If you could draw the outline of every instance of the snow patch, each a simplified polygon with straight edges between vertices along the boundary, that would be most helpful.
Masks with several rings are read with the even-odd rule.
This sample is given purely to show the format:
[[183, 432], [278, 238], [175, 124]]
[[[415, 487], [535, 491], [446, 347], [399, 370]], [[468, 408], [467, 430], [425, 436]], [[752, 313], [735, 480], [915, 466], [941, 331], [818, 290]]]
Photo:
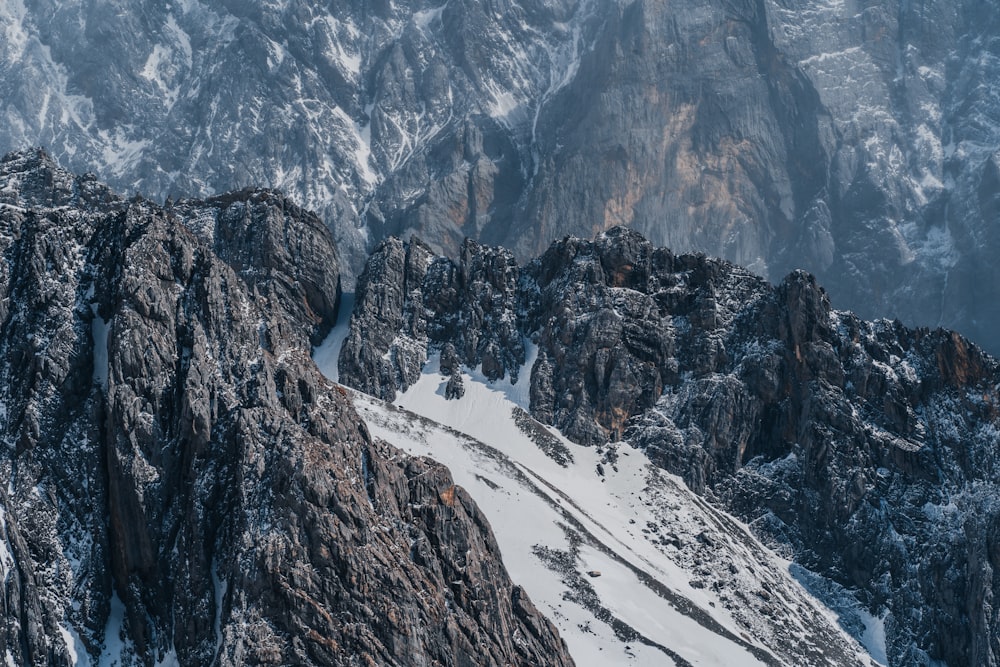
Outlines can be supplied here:
[[29, 31], [25, 26], [26, 10], [23, 0], [7, 0], [0, 4], [0, 32], [3, 36], [3, 42], [8, 52], [8, 62], [17, 62], [22, 58], [30, 40]]
[[[14, 569], [15, 562], [9, 546], [7, 531], [6, 509], [0, 506], [0, 528], [2, 528], [2, 539], [0, 539], [0, 575], [5, 583]], [[5, 419], [6, 415], [6, 408], [0, 416]]]
[[[329, 42], [325, 54], [330, 61], [338, 63], [342, 72], [349, 75], [351, 79], [358, 80], [361, 71], [362, 59], [360, 51], [356, 49], [350, 50], [346, 49], [345, 45], [349, 40], [356, 39], [358, 35], [357, 29], [350, 23], [345, 24], [330, 15], [319, 19], [326, 28]], [[348, 39], [344, 39], [341, 32], [346, 32]]]
[[887, 612], [880, 617], [876, 617], [863, 610], [858, 611], [865, 628], [860, 640], [874, 660], [880, 665], [888, 665], [887, 649], [885, 629], [885, 623]]
[[354, 161], [359, 176], [366, 186], [370, 187], [378, 182], [378, 176], [372, 167], [371, 123], [370, 118], [363, 124], [355, 121], [345, 112], [338, 107], [332, 107], [331, 112], [339, 120], [351, 143], [353, 143]]
[[[525, 339], [525, 362], [519, 370], [516, 383], [509, 374], [498, 380], [489, 380], [482, 372], [481, 365], [475, 369], [464, 369], [468, 377], [477, 384], [488, 386], [492, 391], [501, 393], [506, 400], [530, 413], [530, 380], [532, 368], [537, 358], [539, 350], [538, 346], [529, 339]], [[440, 373], [440, 355], [436, 354], [430, 358], [424, 372], [428, 374]]]
[[213, 663], [217, 661], [223, 644], [222, 621], [224, 599], [228, 589], [228, 581], [221, 579], [219, 575], [218, 563], [214, 558], [211, 568], [211, 575], [213, 587], [215, 610], [213, 622], [213, 630], [216, 640], [215, 655]]
[[104, 643], [97, 667], [122, 667], [129, 664], [127, 657], [135, 653], [131, 641], [125, 634], [124, 628], [126, 607], [115, 591], [110, 599], [110, 610], [104, 633]]
[[171, 86], [168, 81], [174, 78], [173, 65], [171, 61], [172, 51], [163, 45], [157, 44], [153, 49], [146, 61], [140, 75], [154, 85], [163, 98], [165, 107], [169, 109], [173, 107], [178, 97], [180, 90], [180, 86]]
[[99, 130], [98, 134], [101, 144], [101, 158], [106, 170], [117, 177], [121, 177], [134, 171], [135, 166], [148, 148], [152, 145], [152, 140], [148, 139], [138, 140], [130, 137], [135, 128], [131, 126], [120, 126], [115, 128], [114, 133], [110, 133], [106, 130]]
[[154, 667], [180, 667], [180, 663], [175, 648], [171, 647], [161, 658], [154, 663]]
[[70, 664], [76, 667], [90, 667], [91, 661], [86, 649], [86, 647], [81, 638], [73, 626], [67, 623], [59, 623], [58, 627], [61, 636], [65, 644], [70, 661]]
[[165, 32], [172, 37], [175, 45], [179, 48], [188, 69], [192, 68], [193, 62], [193, 51], [189, 35], [177, 22], [173, 14], [169, 14], [165, 24]]
[[[748, 528], [699, 499], [678, 479], [651, 464], [644, 453], [623, 442], [609, 446], [616, 456], [608, 460], [606, 450], [577, 446], [541, 424], [572, 454], [570, 464], [564, 467], [547, 456], [513, 418], [516, 407], [525, 408], [531, 361], [537, 352], [532, 346], [517, 385], [504, 380], [488, 384], [479, 372], [463, 372], [464, 398], [445, 400], [438, 354], [431, 357], [417, 383], [397, 396], [398, 407], [355, 393], [354, 404], [372, 433], [415, 455], [428, 455], [448, 465], [457, 483], [469, 490], [491, 523], [512, 579], [525, 587], [535, 604], [557, 625], [578, 665], [663, 665], [681, 659], [695, 665], [750, 665], [776, 660], [769, 642], [786, 641], [786, 646], [811, 637], [819, 626], [864, 661], [864, 649], [838, 628], [832, 615], [789, 574], [788, 564], [753, 537]], [[770, 599], [765, 605], [781, 611], [782, 623], [763, 622], [751, 603], [727, 606], [727, 589], [749, 599]], [[712, 587], [714, 581], [728, 581], [720, 591]], [[739, 574], [728, 568], [740, 563]], [[712, 540], [710, 549], [701, 540]]]
[[412, 18], [415, 25], [425, 31], [429, 28], [431, 24], [440, 21], [442, 14], [448, 3], [446, 2], [438, 7], [419, 11], [414, 13]]
[[349, 334], [349, 324], [354, 302], [354, 293], [342, 293], [337, 322], [322, 343], [313, 350], [313, 359], [321, 373], [332, 382], [339, 382], [338, 359], [344, 342]]

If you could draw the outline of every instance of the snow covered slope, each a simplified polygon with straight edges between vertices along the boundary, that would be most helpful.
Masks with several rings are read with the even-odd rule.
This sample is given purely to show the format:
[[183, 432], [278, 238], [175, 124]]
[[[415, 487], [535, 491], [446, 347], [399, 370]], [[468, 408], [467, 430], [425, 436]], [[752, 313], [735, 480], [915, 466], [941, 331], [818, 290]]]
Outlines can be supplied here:
[[[490, 521], [512, 579], [524, 587], [540, 610], [556, 623], [578, 665], [686, 665], [874, 665], [863, 647], [838, 626], [836, 616], [811, 596], [790, 570], [790, 563], [761, 544], [746, 527], [693, 494], [680, 479], [652, 465], [642, 452], [623, 442], [600, 448], [578, 446], [528, 416], [527, 381], [489, 383], [480, 373], [463, 368], [464, 397], [455, 401], [444, 398], [446, 379], [439, 373], [439, 357], [433, 356], [418, 381], [392, 404], [352, 391], [355, 407], [373, 433], [412, 454], [428, 455], [448, 465], [457, 483], [469, 490]], [[877, 622], [866, 626], [845, 610], [859, 636], [868, 631], [873, 655], [878, 655]], [[327, 377], [335, 377], [335, 367], [329, 362], [320, 365]], [[330, 344], [343, 339], [338, 327], [330, 336]]]

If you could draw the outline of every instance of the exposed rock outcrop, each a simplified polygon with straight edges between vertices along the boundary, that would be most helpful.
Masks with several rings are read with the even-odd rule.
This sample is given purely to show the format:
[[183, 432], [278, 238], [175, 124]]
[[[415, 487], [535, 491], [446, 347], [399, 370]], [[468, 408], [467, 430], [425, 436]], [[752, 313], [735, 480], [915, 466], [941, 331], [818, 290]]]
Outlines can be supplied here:
[[398, 390], [410, 386], [417, 378], [426, 359], [428, 342], [447, 343], [442, 371], [451, 376], [458, 360], [472, 366], [480, 365], [488, 378], [495, 379], [510, 374], [516, 378], [526, 356], [517, 320], [518, 269], [511, 252], [497, 248], [488, 248], [471, 241], [465, 242], [459, 262], [434, 256], [426, 245], [414, 238], [408, 245], [393, 237], [379, 244], [358, 281], [349, 335], [341, 351], [339, 369], [347, 384], [390, 401]]
[[39, 153], [8, 155], [0, 164], [0, 407], [3, 530], [0, 563], [4, 577], [0, 649], [12, 664], [72, 664], [72, 655], [110, 656], [124, 664], [149, 665], [175, 659], [179, 665], [301, 664], [306, 665], [572, 665], [555, 630], [506, 574], [487, 521], [445, 468], [428, 459], [412, 458], [371, 437], [345, 395], [321, 376], [310, 359], [310, 344], [335, 320], [339, 294], [338, 261], [330, 235], [319, 221], [272, 191], [249, 191], [162, 208], [140, 199], [123, 201], [88, 177], [72, 177]]

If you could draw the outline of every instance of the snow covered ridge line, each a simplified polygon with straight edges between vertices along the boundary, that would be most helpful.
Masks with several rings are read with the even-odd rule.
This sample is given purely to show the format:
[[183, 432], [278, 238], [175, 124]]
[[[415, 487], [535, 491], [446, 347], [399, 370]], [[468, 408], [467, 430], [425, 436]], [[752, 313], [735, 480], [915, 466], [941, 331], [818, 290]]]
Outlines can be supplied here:
[[[855, 600], [845, 606], [842, 593], [830, 594], [837, 609], [861, 605], [845, 623], [858, 638], [866, 637], [862, 618], [883, 619], [886, 649], [872, 649], [893, 666], [938, 660], [950, 664], [996, 664], [996, 621], [985, 612], [969, 615], [961, 601], [999, 594], [990, 556], [1000, 510], [989, 498], [999, 492], [1000, 457], [995, 446], [1000, 430], [1000, 370], [996, 360], [953, 331], [906, 328], [898, 322], [866, 322], [849, 313], [834, 311], [826, 293], [811, 276], [799, 270], [775, 286], [728, 262], [656, 248], [635, 233], [618, 227], [590, 241], [571, 238], [555, 243], [539, 258], [520, 267], [508, 250], [466, 242], [458, 260], [439, 257], [417, 239], [407, 244], [391, 238], [377, 247], [359, 281], [353, 313], [339, 356], [339, 381], [388, 400], [407, 395], [423, 377], [426, 361], [438, 354], [443, 396], [462, 405], [470, 377], [503, 384], [509, 397], [541, 423], [554, 426], [572, 442], [604, 448], [623, 439], [644, 452], [655, 465], [682, 478], [688, 487], [752, 526], [757, 535], [802, 566], [835, 582]], [[962, 592], [945, 600], [934, 589], [945, 576]]]

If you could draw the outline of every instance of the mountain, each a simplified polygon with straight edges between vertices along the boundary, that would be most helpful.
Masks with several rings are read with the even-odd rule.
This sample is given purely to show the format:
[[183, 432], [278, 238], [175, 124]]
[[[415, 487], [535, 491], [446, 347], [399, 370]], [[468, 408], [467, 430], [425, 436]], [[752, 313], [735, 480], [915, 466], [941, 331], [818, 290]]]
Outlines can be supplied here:
[[275, 190], [254, 189], [157, 205], [138, 196], [125, 200], [91, 175], [73, 176], [39, 150], [0, 159], [0, 407], [1, 468], [9, 481], [0, 491], [3, 652], [10, 664], [100, 665], [302, 664], [581, 665], [997, 665], [998, 482], [1000, 365], [961, 335], [837, 312], [813, 276], [796, 270], [777, 285], [723, 260], [659, 248], [634, 231], [617, 226], [588, 241], [568, 236], [525, 265], [510, 250], [465, 240], [456, 259], [437, 254], [419, 239], [381, 241], [360, 275], [355, 293], [342, 297], [337, 249], [325, 223]]
[[250, 190], [159, 206], [141, 198], [122, 199], [91, 176], [71, 176], [42, 152], [8, 154], [0, 163], [0, 463], [6, 482], [0, 490], [0, 650], [7, 665], [572, 665], [558, 632], [507, 574], [488, 521], [443, 465], [424, 457], [412, 457], [370, 433], [345, 391], [321, 377], [310, 356], [312, 343], [322, 339], [336, 320], [340, 299], [339, 258], [326, 225], [274, 190]]
[[[905, 327], [897, 321], [868, 322], [834, 309], [812, 275], [794, 271], [776, 286], [729, 262], [655, 247], [634, 231], [615, 227], [590, 241], [567, 237], [522, 267], [509, 250], [466, 241], [457, 260], [436, 255], [419, 240], [381, 242], [359, 278], [349, 329], [338, 334], [338, 381], [460, 427], [522, 461], [519, 469], [536, 479], [522, 452], [532, 442], [561, 466], [587, 456], [569, 479], [548, 486], [558, 492], [607, 474], [619, 490], [607, 503], [626, 517], [626, 499], [659, 516], [688, 516], [679, 492], [663, 495], [662, 473], [671, 473], [715, 507], [743, 521], [770, 547], [793, 561], [794, 578], [833, 609], [844, 610], [842, 625], [887, 665], [998, 665], [1000, 622], [995, 601], [1000, 590], [1000, 505], [997, 501], [1000, 365], [957, 332]], [[754, 609], [717, 559], [692, 557], [695, 582], [711, 586], [720, 608]], [[621, 528], [621, 521], [598, 521], [607, 491], [567, 490], [564, 500], [598, 526]], [[480, 384], [510, 394], [524, 446], [494, 423], [511, 405], [482, 406]], [[652, 520], [645, 531], [665, 552], [691, 541], [691, 533], [678, 537], [685, 521]], [[633, 456], [646, 456], [654, 468], [629, 487], [618, 473]], [[776, 618], [774, 636], [799, 636], [782, 616], [792, 605], [786, 602], [765, 613]], [[543, 426], [588, 449], [571, 449]], [[738, 530], [723, 529], [729, 540], [744, 541]], [[719, 541], [712, 530], [702, 541], [713, 548]], [[581, 542], [600, 551], [600, 540], [590, 536]], [[807, 664], [806, 658], [784, 656], [789, 664]]]
[[1000, 351], [996, 227], [1000, 186], [1000, 112], [993, 83], [1000, 75], [1000, 9], [978, 0], [851, 0], [566, 0], [328, 1], [126, 3], [116, 0], [67, 3], [19, 0], [0, 6], [0, 95], [4, 100], [0, 150], [41, 144], [77, 171], [96, 171], [120, 190], [153, 196], [204, 195], [260, 184], [282, 189], [320, 215], [334, 230], [350, 283], [381, 238], [417, 234], [435, 250], [457, 257], [464, 237], [508, 247], [524, 262], [566, 234], [585, 237], [625, 224], [677, 252], [701, 251], [738, 262], [775, 282], [797, 267], [817, 275], [838, 302], [866, 317], [900, 317], [909, 324], [954, 327], [994, 352]]
[[[643, 451], [620, 442], [613, 460], [608, 451], [578, 445], [533, 420], [525, 411], [527, 392], [517, 384], [489, 382], [472, 369], [464, 372], [465, 393], [459, 401], [444, 398], [446, 382], [435, 357], [416, 384], [389, 404], [359, 392], [352, 399], [370, 428], [414, 455], [429, 455], [447, 464], [459, 484], [472, 492], [493, 526], [507, 568], [559, 630], [578, 666], [740, 665], [871, 666], [884, 659], [879, 622], [844, 595], [837, 616], [801, 582], [803, 572], [760, 542], [745, 525], [690, 491], [681, 479], [652, 464]], [[866, 629], [858, 635], [865, 647], [843, 628]]]

